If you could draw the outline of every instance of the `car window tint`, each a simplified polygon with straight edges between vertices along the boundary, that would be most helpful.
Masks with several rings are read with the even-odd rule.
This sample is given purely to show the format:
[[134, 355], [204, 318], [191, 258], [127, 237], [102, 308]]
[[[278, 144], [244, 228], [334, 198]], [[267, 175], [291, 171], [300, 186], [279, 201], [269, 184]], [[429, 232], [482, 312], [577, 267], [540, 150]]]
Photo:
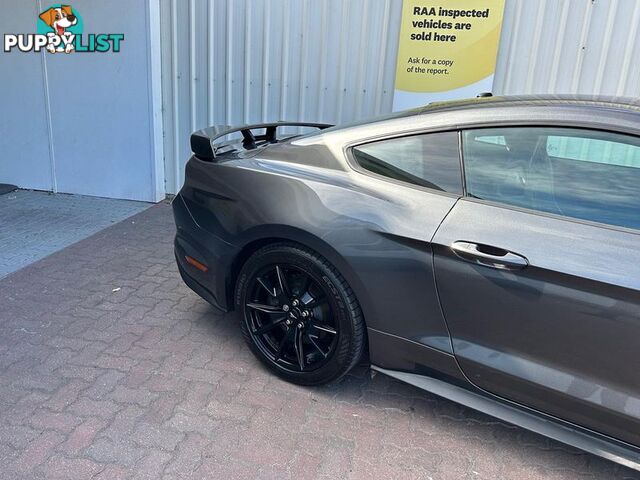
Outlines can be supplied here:
[[361, 167], [372, 172], [397, 180], [438, 190], [455, 193], [462, 194], [462, 183], [459, 156], [458, 136], [456, 132], [441, 132], [390, 139], [358, 146], [353, 149], [354, 158]]
[[[640, 139], [634, 136], [582, 129], [543, 127], [513, 127], [488, 129], [468, 130], [463, 133], [463, 150], [467, 191], [469, 196], [571, 217], [631, 228], [640, 229]], [[487, 142], [485, 138], [504, 137], [504, 144]]]
[[633, 167], [637, 168], [640, 164], [640, 147], [628, 144], [613, 141], [589, 138], [558, 136], [553, 135], [548, 137], [546, 147], [548, 155], [560, 158], [622, 166]]

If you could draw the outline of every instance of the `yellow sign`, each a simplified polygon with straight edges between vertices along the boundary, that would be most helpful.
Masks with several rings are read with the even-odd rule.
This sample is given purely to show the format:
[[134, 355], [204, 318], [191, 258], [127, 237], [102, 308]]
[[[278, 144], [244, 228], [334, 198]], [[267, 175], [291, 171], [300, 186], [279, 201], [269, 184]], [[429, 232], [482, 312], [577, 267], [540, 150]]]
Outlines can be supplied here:
[[420, 93], [432, 93], [452, 91], [480, 83], [489, 78], [489, 91], [491, 87], [500, 35], [504, 5], [504, 0], [404, 0], [402, 16], [396, 75], [396, 91]]

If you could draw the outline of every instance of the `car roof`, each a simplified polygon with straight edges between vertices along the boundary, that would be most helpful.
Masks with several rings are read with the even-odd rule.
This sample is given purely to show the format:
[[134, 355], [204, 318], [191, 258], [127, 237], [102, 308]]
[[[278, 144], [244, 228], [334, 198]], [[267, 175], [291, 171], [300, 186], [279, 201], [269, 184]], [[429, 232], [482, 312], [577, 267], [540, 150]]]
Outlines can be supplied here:
[[616, 109], [640, 112], [640, 99], [631, 97], [595, 95], [565, 94], [553, 95], [546, 94], [542, 95], [523, 95], [501, 96], [490, 96], [439, 102], [434, 102], [414, 110], [415, 114], [431, 113], [439, 111], [463, 110], [491, 107], [533, 107], [542, 106], [549, 107], [578, 106], [596, 108]]
[[442, 128], [466, 128], [470, 126], [511, 125], [526, 124], [579, 125], [589, 128], [609, 128], [634, 134], [640, 136], [640, 98], [585, 95], [547, 95], [492, 96], [442, 102], [434, 102], [427, 105], [346, 124], [341, 124], [316, 133], [300, 137], [292, 142], [298, 145], [313, 144], [319, 141], [330, 143], [337, 149], [343, 145], [380, 136], [400, 134], [404, 131], [409, 134], [423, 130]]

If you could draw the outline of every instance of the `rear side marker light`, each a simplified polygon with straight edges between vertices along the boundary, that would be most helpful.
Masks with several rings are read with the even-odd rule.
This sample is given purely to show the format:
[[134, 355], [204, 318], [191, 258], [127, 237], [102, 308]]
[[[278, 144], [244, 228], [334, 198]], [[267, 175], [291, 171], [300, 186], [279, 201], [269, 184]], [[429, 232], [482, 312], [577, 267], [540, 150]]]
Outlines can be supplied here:
[[186, 262], [193, 266], [197, 269], [201, 271], [206, 273], [208, 271], [208, 267], [195, 259], [189, 256], [185, 256], [185, 258]]

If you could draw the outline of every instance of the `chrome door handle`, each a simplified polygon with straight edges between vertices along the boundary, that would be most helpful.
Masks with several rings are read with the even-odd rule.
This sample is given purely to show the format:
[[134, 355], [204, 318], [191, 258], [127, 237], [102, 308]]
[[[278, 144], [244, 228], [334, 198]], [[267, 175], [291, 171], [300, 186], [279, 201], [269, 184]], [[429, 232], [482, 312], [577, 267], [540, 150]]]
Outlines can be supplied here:
[[456, 241], [450, 247], [456, 255], [462, 259], [474, 263], [492, 268], [503, 269], [522, 269], [530, 264], [525, 257], [515, 253], [499, 248], [481, 244], [465, 241]]

